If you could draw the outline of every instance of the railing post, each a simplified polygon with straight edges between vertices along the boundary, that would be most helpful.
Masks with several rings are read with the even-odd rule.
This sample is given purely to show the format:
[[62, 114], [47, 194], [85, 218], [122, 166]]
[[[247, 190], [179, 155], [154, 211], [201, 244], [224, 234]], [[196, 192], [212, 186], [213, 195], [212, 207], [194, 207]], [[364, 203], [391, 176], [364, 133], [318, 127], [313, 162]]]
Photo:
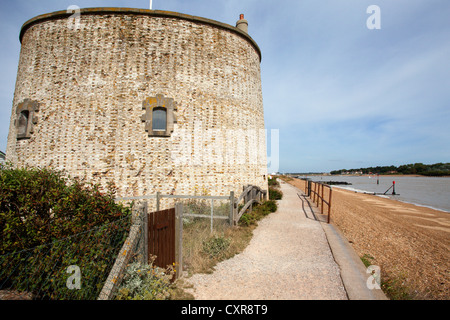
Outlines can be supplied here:
[[321, 214], [323, 214], [324, 198], [324, 186], [325, 185], [321, 184], [321, 195], [322, 193], [321, 198]]
[[211, 233], [213, 233], [213, 221], [214, 205], [214, 199], [211, 199]]
[[148, 226], [149, 228], [148, 219], [148, 203], [146, 200], [143, 204], [143, 212], [142, 210], [143, 217], [143, 221], [142, 228], [144, 244], [143, 247], [143, 264], [148, 264], [149, 262], [149, 253], [148, 232]]
[[230, 194], [230, 214], [229, 212], [230, 217], [229, 218], [230, 226], [233, 226], [234, 224], [234, 208], [235, 204], [234, 191], [231, 191]]
[[160, 199], [161, 193], [158, 191], [156, 194], [156, 210], [157, 212], [160, 211]]
[[330, 186], [329, 202], [328, 203], [328, 225], [330, 222], [331, 206], [332, 200], [332, 187]]
[[183, 268], [183, 252], [182, 248], [183, 240], [182, 242], [183, 234], [183, 203], [175, 203], [175, 213], [176, 217], [175, 224], [175, 262], [177, 267], [176, 278], [180, 278], [182, 274]]

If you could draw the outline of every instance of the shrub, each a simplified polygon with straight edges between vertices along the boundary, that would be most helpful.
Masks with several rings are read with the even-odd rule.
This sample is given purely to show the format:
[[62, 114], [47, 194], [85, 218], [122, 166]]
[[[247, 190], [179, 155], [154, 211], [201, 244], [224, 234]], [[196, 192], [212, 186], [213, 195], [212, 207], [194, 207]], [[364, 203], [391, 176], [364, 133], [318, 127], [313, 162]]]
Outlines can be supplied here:
[[272, 200], [268, 200], [270, 201], [266, 201], [265, 204], [266, 208], [268, 209], [270, 213], [276, 212], [278, 208], [278, 206], [276, 202]]
[[[63, 173], [45, 169], [32, 168], [28, 169], [14, 169], [6, 167], [0, 171], [0, 280], [1, 288], [11, 288], [32, 293], [36, 299], [96, 299], [128, 233], [131, 222], [131, 209], [115, 203], [114, 199], [115, 189], [111, 185], [104, 194], [98, 185], [84, 184], [77, 180], [72, 180], [64, 177]], [[69, 265], [77, 265], [82, 271], [82, 290], [68, 290], [65, 283], [70, 275], [65, 271]]]
[[172, 267], [165, 269], [154, 266], [153, 263], [149, 264], [142, 264], [138, 262], [134, 262], [128, 266], [123, 279], [122, 285], [119, 289], [115, 299], [120, 300], [166, 300], [170, 298], [171, 280], [175, 272]]
[[211, 258], [221, 258], [224, 254], [230, 245], [231, 241], [231, 240], [226, 238], [223, 236], [214, 235], [214, 236], [207, 240], [203, 240], [203, 252]]
[[268, 183], [269, 187], [271, 186], [278, 187], [280, 186], [279, 182], [278, 182], [276, 177], [272, 177], [274, 178], [268, 178]]
[[130, 214], [130, 208], [115, 203], [114, 196], [116, 190], [112, 184], [103, 194], [99, 185], [85, 184], [78, 180], [71, 180], [64, 177], [63, 173], [46, 169], [35, 168], [23, 169], [6, 168], [0, 171], [0, 255], [11, 252], [28, 249], [85, 231], [100, 225], [114, 221]]
[[245, 226], [255, 225], [256, 223], [264, 217], [271, 213], [276, 212], [278, 207], [277, 203], [273, 200], [268, 200], [270, 201], [266, 201], [260, 205], [256, 206], [254, 206], [252, 211], [250, 212], [244, 213], [241, 217], [239, 221], [239, 224]]

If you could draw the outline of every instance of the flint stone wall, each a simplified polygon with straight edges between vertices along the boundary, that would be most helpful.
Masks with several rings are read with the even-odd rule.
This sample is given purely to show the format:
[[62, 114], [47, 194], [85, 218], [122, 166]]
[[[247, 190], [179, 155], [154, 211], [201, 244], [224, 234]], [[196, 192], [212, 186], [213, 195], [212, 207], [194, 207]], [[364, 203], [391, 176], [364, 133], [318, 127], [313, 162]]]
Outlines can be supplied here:
[[[127, 9], [117, 10], [82, 10], [78, 20], [71, 21], [70, 16], [61, 12], [35, 18], [25, 24], [20, 35], [22, 44], [8, 140], [7, 159], [18, 166], [39, 166], [65, 170], [70, 176], [83, 178], [104, 185], [114, 181], [120, 197], [154, 194], [158, 191], [164, 194], [194, 194], [227, 195], [234, 190], [238, 196], [244, 185], [253, 184], [267, 190], [267, 167], [259, 49], [249, 36], [233, 27], [205, 19], [173, 13]], [[177, 107], [175, 129], [170, 137], [150, 137], [145, 129], [143, 101], [159, 94], [175, 100]], [[16, 109], [26, 99], [39, 103], [39, 110], [30, 139], [17, 139]]]

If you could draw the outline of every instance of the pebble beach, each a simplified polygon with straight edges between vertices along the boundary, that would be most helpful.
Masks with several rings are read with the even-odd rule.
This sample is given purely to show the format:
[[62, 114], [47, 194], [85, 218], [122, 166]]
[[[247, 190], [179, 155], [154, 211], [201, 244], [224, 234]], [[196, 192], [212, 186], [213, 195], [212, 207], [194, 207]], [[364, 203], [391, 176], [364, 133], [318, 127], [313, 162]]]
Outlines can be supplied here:
[[[382, 281], [393, 281], [405, 288], [408, 298], [413, 299], [448, 300], [450, 296], [450, 214], [445, 212], [368, 194], [363, 194], [337, 188], [333, 188], [331, 218], [331, 222], [340, 229], [360, 257], [366, 257], [373, 265], [380, 266]], [[305, 182], [298, 179], [287, 181], [301, 190], [305, 190]]]

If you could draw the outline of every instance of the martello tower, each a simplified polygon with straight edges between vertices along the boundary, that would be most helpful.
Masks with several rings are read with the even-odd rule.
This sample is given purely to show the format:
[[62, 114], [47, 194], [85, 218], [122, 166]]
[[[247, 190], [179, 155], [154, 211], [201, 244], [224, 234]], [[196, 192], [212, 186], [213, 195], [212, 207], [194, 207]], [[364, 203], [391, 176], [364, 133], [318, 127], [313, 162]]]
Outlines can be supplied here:
[[212, 195], [228, 195], [230, 191], [240, 192], [245, 184], [257, 185], [267, 190], [267, 167], [262, 94], [260, 72], [261, 51], [247, 32], [247, 22], [242, 15], [236, 27], [208, 19], [173, 12], [119, 8], [90, 8], [81, 10], [77, 18], [65, 11], [56, 12], [35, 17], [24, 24], [20, 33], [21, 49], [7, 148], [7, 159], [18, 166], [39, 166], [65, 170], [71, 177], [79, 177], [103, 184], [115, 182], [120, 196], [140, 196], [160, 192], [170, 194], [199, 194], [205, 190]]

